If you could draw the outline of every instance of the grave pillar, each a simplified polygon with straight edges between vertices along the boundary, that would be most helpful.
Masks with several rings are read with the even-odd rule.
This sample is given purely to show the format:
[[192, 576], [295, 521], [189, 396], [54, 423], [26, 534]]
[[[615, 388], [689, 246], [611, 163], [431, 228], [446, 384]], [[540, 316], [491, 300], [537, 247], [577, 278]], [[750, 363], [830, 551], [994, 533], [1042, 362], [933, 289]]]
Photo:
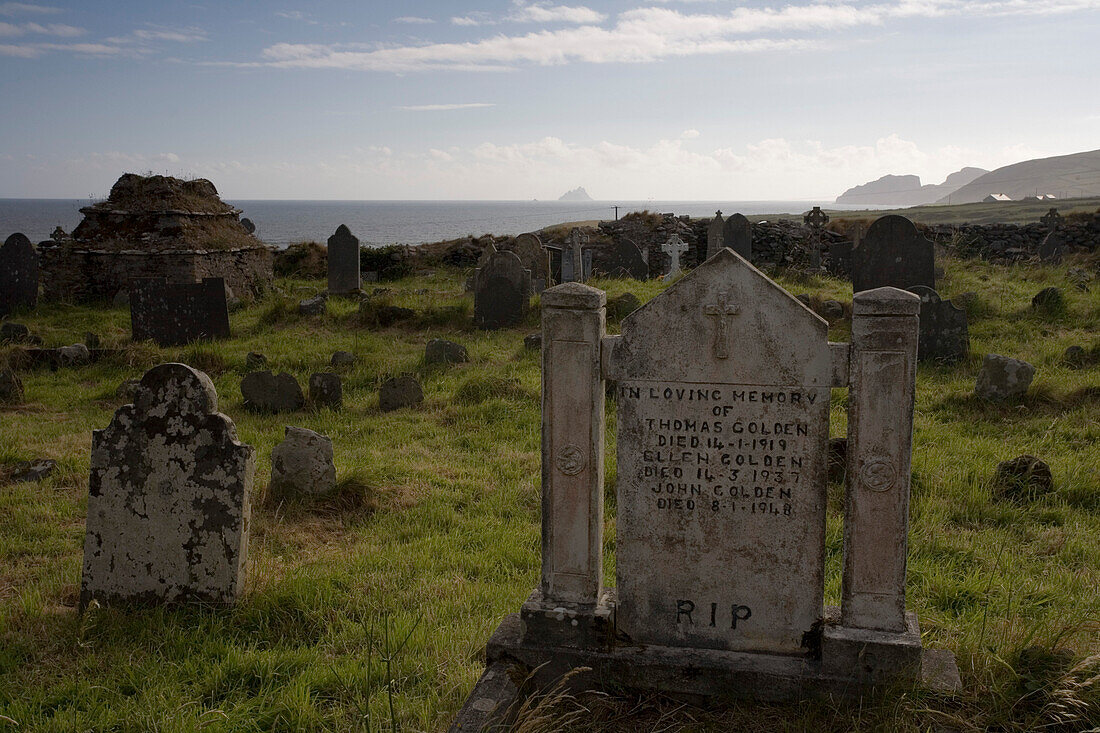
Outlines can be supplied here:
[[844, 563], [842, 583], [842, 627], [900, 633], [909, 629], [905, 611], [905, 585], [912, 435], [920, 297], [889, 286], [857, 293], [854, 298], [851, 345], [848, 432], [849, 449], [844, 530]]
[[605, 386], [601, 371], [601, 340], [605, 333], [605, 292], [579, 283], [568, 283], [545, 290], [541, 296], [543, 346], [542, 421], [542, 559], [541, 600], [544, 605], [594, 607], [600, 599], [602, 574], [604, 394]]

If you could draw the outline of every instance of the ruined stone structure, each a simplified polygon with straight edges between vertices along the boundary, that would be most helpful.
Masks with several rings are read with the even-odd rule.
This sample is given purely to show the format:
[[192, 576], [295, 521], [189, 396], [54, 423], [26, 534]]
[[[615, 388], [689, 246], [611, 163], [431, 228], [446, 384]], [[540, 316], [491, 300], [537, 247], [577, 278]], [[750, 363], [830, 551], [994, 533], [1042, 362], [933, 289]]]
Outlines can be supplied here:
[[169, 177], [125, 174], [114, 184], [107, 200], [80, 209], [85, 216], [69, 239], [41, 243], [40, 248], [43, 299], [76, 301], [113, 298], [119, 291], [128, 291], [130, 281], [136, 278], [164, 277], [168, 283], [193, 283], [209, 277], [221, 277], [236, 297], [245, 298], [261, 293], [272, 279], [272, 252], [240, 223], [240, 212], [221, 200], [212, 182], [202, 179], [187, 181]]

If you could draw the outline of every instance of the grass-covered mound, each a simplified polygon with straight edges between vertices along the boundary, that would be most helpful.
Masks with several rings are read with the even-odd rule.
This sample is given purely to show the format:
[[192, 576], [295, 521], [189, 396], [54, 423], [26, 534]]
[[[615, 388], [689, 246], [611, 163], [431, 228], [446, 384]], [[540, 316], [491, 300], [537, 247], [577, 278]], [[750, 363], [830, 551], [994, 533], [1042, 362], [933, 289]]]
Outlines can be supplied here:
[[[377, 298], [417, 313], [383, 329], [348, 300], [331, 299], [326, 316], [299, 317], [294, 305], [319, 282], [279, 280], [281, 290], [233, 315], [233, 339], [175, 349], [128, 343], [129, 315], [123, 308], [45, 305], [22, 319], [51, 346], [80, 341], [93, 330], [120, 354], [84, 368], [24, 372], [25, 404], [0, 409], [0, 730], [384, 730], [444, 730], [481, 673], [480, 649], [503, 616], [517, 610], [539, 577], [540, 356], [523, 347], [523, 336], [538, 329], [537, 308], [522, 328], [483, 334], [470, 328], [472, 306], [458, 269], [438, 268], [432, 276], [402, 278]], [[940, 290], [946, 298], [969, 291], [971, 357], [957, 366], [921, 365], [918, 374], [907, 605], [919, 614], [926, 646], [952, 649], [958, 657], [964, 690], [956, 699], [903, 689], [858, 704], [738, 705], [722, 710], [695, 709], [660, 699], [562, 698], [527, 711], [528, 729], [619, 730], [1084, 730], [1100, 725], [1100, 367], [1063, 365], [1066, 346], [1094, 347], [1100, 339], [1100, 286], [1087, 293], [1069, 285], [1066, 267], [1037, 268], [948, 260]], [[121, 403], [115, 387], [157, 363], [179, 360], [209, 372], [242, 439], [259, 449], [247, 591], [235, 608], [93, 609], [80, 618], [75, 611], [80, 576], [91, 430], [105, 426]], [[344, 375], [344, 408], [265, 417], [244, 411], [239, 387], [248, 351], [264, 352], [272, 369], [290, 371], [304, 385], [312, 372], [327, 371], [335, 349], [358, 355]], [[289, 423], [333, 437], [340, 486], [333, 496], [306, 502], [266, 494], [271, 452]], [[1039, 370], [1027, 399], [1008, 405], [983, 404], [970, 397], [983, 353], [1025, 358]], [[1051, 464], [1055, 492], [1021, 503], [992, 499], [990, 481], [1000, 460], [1032, 454]], [[826, 603], [838, 604], [842, 546], [842, 485], [829, 485]], [[424, 383], [424, 405], [384, 414], [378, 410], [378, 385], [390, 375], [412, 372]], [[787, 272], [776, 279], [791, 291], [851, 303], [849, 283]], [[614, 584], [614, 408], [608, 405], [607, 585]], [[471, 361], [448, 368], [423, 364], [424, 345], [437, 336], [466, 345]], [[57, 459], [58, 471], [43, 483], [10, 483], [7, 468], [36, 456]], [[645, 302], [666, 286], [660, 282], [595, 281], [613, 297], [629, 289]], [[1031, 296], [1049, 284], [1066, 290], [1063, 310], [1032, 310]], [[834, 392], [832, 435], [845, 435], [845, 391]], [[832, 324], [831, 340], [848, 340], [848, 321]], [[0, 362], [12, 356], [13, 347], [0, 347]], [[580, 704], [592, 711], [568, 720]]]

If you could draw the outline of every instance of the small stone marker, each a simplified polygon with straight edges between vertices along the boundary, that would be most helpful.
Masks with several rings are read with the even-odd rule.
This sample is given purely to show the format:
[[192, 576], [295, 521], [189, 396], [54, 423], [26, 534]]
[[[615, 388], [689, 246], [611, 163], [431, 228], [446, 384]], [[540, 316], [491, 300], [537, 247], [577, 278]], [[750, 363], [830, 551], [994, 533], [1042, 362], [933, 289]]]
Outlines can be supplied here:
[[661, 245], [661, 250], [671, 258], [669, 271], [665, 276], [666, 279], [671, 279], [682, 273], [680, 265], [680, 257], [690, 248], [677, 234], [673, 234], [666, 243]]
[[752, 225], [746, 217], [739, 213], [735, 213], [727, 219], [724, 226], [723, 241], [723, 246], [732, 249], [747, 260], [751, 261], [752, 249]]
[[217, 393], [208, 376], [183, 364], [162, 364], [145, 373], [133, 404], [121, 406], [106, 429], [93, 431], [86, 534], [80, 603], [125, 601], [156, 603], [185, 602], [232, 603], [243, 588], [249, 524], [250, 496], [255, 466], [255, 449], [238, 441], [233, 421], [217, 411]]
[[134, 341], [151, 339], [161, 346], [183, 345], [195, 340], [225, 338], [230, 337], [230, 330], [224, 278], [205, 278], [199, 283], [168, 283], [165, 277], [151, 278], [136, 278], [131, 281], [129, 297], [131, 316], [132, 337]]
[[14, 405], [22, 403], [24, 396], [24, 391], [22, 383], [14, 371], [8, 369], [0, 370], [0, 404], [5, 404]]
[[38, 257], [36, 249], [27, 237], [19, 232], [9, 236], [0, 249], [0, 316], [8, 315], [18, 309], [33, 309], [37, 304], [39, 284]]
[[467, 350], [463, 345], [443, 339], [432, 339], [426, 344], [425, 353], [425, 362], [429, 364], [447, 364], [464, 363], [469, 361]]
[[305, 399], [300, 386], [295, 378], [284, 371], [277, 376], [268, 370], [248, 373], [241, 381], [241, 390], [245, 407], [253, 411], [278, 413], [299, 410], [305, 405]]
[[1035, 373], [1035, 367], [1026, 362], [996, 354], [985, 354], [982, 366], [976, 380], [975, 397], [996, 402], [1002, 402], [1022, 397], [1026, 394]]
[[474, 314], [474, 324], [480, 329], [489, 330], [519, 325], [525, 317], [529, 306], [530, 283], [531, 277], [530, 271], [524, 268], [518, 256], [511, 252], [498, 252], [492, 256], [486, 266], [475, 271]]
[[969, 353], [968, 321], [966, 311], [949, 300], [944, 301], [935, 290], [922, 286], [914, 286], [908, 290], [919, 296], [921, 300], [918, 358], [923, 361], [953, 362], [965, 359]]
[[567, 246], [561, 251], [561, 282], [584, 282], [591, 278], [591, 251], [583, 249], [589, 242], [589, 236], [578, 228], [574, 227], [570, 232]]
[[1059, 264], [1062, 260], [1065, 247], [1064, 241], [1059, 232], [1055, 231], [1051, 231], [1045, 236], [1038, 249], [1039, 258], [1043, 262], [1051, 264]]
[[407, 407], [415, 407], [423, 402], [423, 391], [421, 385], [414, 377], [407, 375], [387, 379], [380, 388], [380, 395], [379, 404], [382, 411], [387, 412]]
[[271, 459], [271, 490], [278, 493], [317, 495], [328, 493], [335, 489], [336, 481], [333, 446], [330, 438], [305, 428], [286, 426], [284, 440], [273, 449]]
[[309, 382], [309, 389], [310, 401], [317, 407], [328, 407], [334, 410], [339, 410], [342, 406], [342, 380], [339, 375], [330, 373], [316, 373], [311, 375]]
[[618, 278], [632, 278], [638, 280], [647, 280], [649, 275], [649, 266], [642, 252], [634, 242], [626, 239], [620, 239], [607, 251], [608, 259], [606, 263], [606, 273], [609, 277]]
[[352, 367], [356, 361], [355, 355], [347, 351], [338, 350], [333, 353], [329, 363], [335, 369], [343, 369]]
[[309, 316], [325, 315], [327, 304], [327, 294], [319, 294], [311, 298], [305, 299], [299, 302], [298, 307], [298, 315]]
[[335, 295], [347, 295], [359, 292], [361, 288], [360, 252], [360, 242], [350, 231], [346, 225], [341, 224], [327, 241], [328, 293]]
[[707, 246], [706, 259], [713, 257], [721, 249], [725, 246], [724, 241], [725, 222], [723, 219], [721, 210], [717, 210], [714, 217], [708, 226], [707, 231]]
[[888, 215], [878, 219], [871, 225], [862, 241], [852, 252], [852, 269], [853, 291], [857, 292], [882, 287], [908, 289], [918, 285], [935, 289], [934, 247], [932, 243], [921, 234], [910, 220], [898, 215]]
[[1040, 222], [1045, 226], [1050, 233], [1056, 232], [1063, 222], [1063, 218], [1056, 208], [1052, 207], [1045, 215], [1040, 218]]
[[550, 263], [549, 253], [543, 246], [538, 236], [532, 233], [523, 233], [516, 238], [514, 250], [523, 264], [531, 273], [533, 293], [539, 293], [551, 284]]

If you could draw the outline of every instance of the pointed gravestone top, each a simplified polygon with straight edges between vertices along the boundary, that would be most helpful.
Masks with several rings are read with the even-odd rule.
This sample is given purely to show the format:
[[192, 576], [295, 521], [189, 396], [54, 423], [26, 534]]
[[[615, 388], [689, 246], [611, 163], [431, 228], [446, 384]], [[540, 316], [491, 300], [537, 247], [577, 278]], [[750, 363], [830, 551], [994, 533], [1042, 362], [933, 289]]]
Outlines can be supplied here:
[[726, 220], [724, 231], [723, 246], [731, 249], [746, 259], [751, 261], [752, 249], [752, 229], [751, 224], [745, 216], [739, 213], [735, 213]]
[[857, 292], [887, 286], [903, 289], [918, 285], [935, 288], [934, 249], [932, 243], [920, 233], [911, 221], [901, 215], [887, 215], [876, 220], [869, 228], [859, 246], [852, 250], [852, 268], [853, 290]]
[[722, 216], [722, 212], [717, 210], [714, 218], [709, 225], [707, 231], [707, 259], [714, 256], [724, 245], [724, 233], [725, 223]]

